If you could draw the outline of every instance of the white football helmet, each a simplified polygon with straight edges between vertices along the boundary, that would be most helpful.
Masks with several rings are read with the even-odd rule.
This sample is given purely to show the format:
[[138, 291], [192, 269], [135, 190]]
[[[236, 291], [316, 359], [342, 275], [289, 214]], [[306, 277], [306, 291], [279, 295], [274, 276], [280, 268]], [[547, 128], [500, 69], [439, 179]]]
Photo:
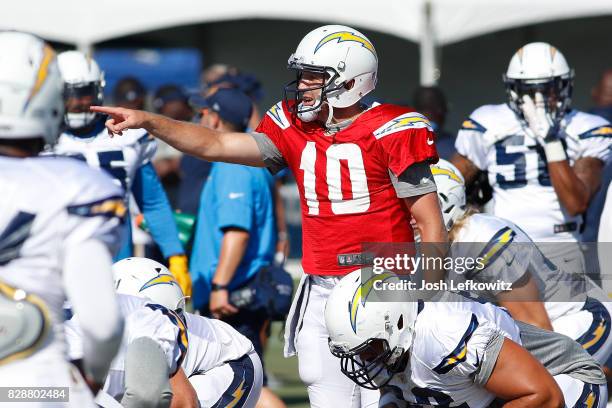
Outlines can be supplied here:
[[[295, 99], [294, 112], [304, 121], [314, 120], [323, 103], [327, 102], [330, 107], [344, 108], [353, 105], [375, 88], [377, 80], [378, 59], [373, 44], [360, 32], [350, 27], [341, 25], [326, 25], [318, 28], [310, 32], [302, 39], [294, 53], [289, 58], [287, 68], [297, 70], [297, 79], [288, 84], [285, 88], [285, 100]], [[326, 74], [324, 86], [308, 89], [312, 90], [321, 89], [321, 98], [312, 106], [302, 106], [301, 100], [304, 90], [298, 90], [298, 85], [303, 71]], [[352, 80], [356, 81], [349, 90], [345, 85]], [[291, 94], [295, 98], [288, 98]]]
[[169, 309], [180, 312], [185, 310], [185, 300], [186, 298], [177, 282], [169, 270], [163, 265], [148, 258], [130, 257], [117, 262], [113, 264], [112, 268], [115, 286], [117, 293], [132, 295], [147, 298]]
[[466, 209], [466, 204], [465, 181], [460, 171], [451, 163], [443, 159], [439, 159], [438, 163], [430, 166], [435, 183], [437, 187], [437, 191], [444, 222], [447, 230], [450, 230], [455, 222], [462, 217]]
[[47, 144], [54, 144], [58, 136], [64, 110], [62, 98], [62, 83], [54, 50], [42, 40], [31, 34], [13, 31], [0, 32], [0, 139], [18, 139], [43, 138]]
[[377, 389], [383, 386], [398, 372], [402, 371], [406, 361], [405, 357], [412, 344], [414, 333], [414, 327], [420, 303], [409, 301], [408, 296], [403, 297], [404, 301], [387, 301], [379, 296], [372, 296], [377, 290], [376, 282], [400, 283], [398, 276], [388, 272], [373, 275], [366, 281], [362, 283], [362, 270], [356, 270], [342, 278], [332, 291], [327, 301], [325, 311], [325, 321], [329, 336], [329, 345], [331, 353], [341, 359], [341, 369], [344, 374], [357, 384], [369, 389]]
[[518, 50], [511, 59], [507, 71], [503, 77], [509, 100], [509, 106], [520, 118], [524, 118], [521, 107], [524, 95], [528, 95], [533, 98], [536, 92], [540, 92], [544, 98], [546, 109], [554, 124], [558, 124], [570, 108], [573, 86], [574, 71], [569, 66], [565, 58], [561, 52], [550, 44], [542, 42], [534, 42], [526, 45]]
[[[103, 102], [103, 91], [105, 83], [103, 73], [94, 59], [78, 51], [67, 51], [59, 54], [58, 57], [59, 68], [64, 82], [64, 100], [67, 101], [72, 98], [76, 98], [91, 97], [91, 105], [101, 105]], [[70, 112], [66, 111], [65, 120], [66, 125], [71, 129], [81, 129], [88, 126], [100, 116], [98, 113], [89, 111], [88, 107], [84, 112]]]

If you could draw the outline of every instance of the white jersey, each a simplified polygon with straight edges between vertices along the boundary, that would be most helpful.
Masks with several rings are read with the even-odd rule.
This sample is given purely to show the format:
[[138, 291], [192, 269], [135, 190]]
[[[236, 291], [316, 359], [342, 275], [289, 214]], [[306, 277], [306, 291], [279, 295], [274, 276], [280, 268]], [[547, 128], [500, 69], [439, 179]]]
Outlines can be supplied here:
[[[113, 360], [103, 389], [114, 398], [120, 402], [125, 390], [125, 360], [128, 347], [137, 338], [147, 337], [153, 340], [159, 345], [165, 356], [166, 362], [170, 373], [174, 374], [181, 365], [185, 358], [188, 346], [188, 337], [185, 326], [176, 313], [158, 305], [152, 304], [150, 300], [133, 296], [117, 294], [121, 312], [125, 319], [125, 327], [122, 341], [119, 351]], [[64, 325], [69, 347], [68, 354], [71, 360], [77, 360], [83, 357], [83, 345], [82, 341], [83, 335], [78, 322], [78, 315], [76, 315]]]
[[41, 347], [40, 353], [51, 352], [64, 356], [65, 350], [63, 331], [63, 305], [66, 298], [66, 284], [63, 280], [64, 255], [74, 246], [93, 239], [100, 241], [113, 248], [119, 240], [121, 217], [125, 211], [122, 198], [123, 192], [108, 176], [74, 160], [54, 157], [14, 158], [0, 157], [0, 281], [11, 286], [37, 296], [47, 305], [52, 329]]
[[235, 360], [246, 355], [254, 350], [253, 343], [229, 325], [219, 320], [211, 319], [188, 313], [183, 313], [189, 338], [189, 347], [185, 358], [182, 365], [187, 377], [198, 374], [202, 374], [229, 361]]
[[382, 394], [380, 406], [384, 406], [386, 399], [405, 401], [412, 405], [419, 406], [467, 407], [474, 408], [486, 407], [496, 398], [474, 379], [485, 356], [485, 350], [492, 338], [500, 335], [521, 344], [519, 328], [505, 311], [490, 304], [462, 301], [464, 302], [426, 302], [417, 316], [415, 327], [415, 335], [406, 369], [401, 373], [395, 375], [388, 384], [381, 389]]
[[[458, 232], [451, 248], [453, 258], [483, 258], [484, 268], [461, 269], [457, 268], [448, 278], [455, 280], [473, 280], [477, 282], [492, 282], [501, 281], [514, 284], [520, 280], [526, 273], [530, 273], [538, 287], [540, 295], [551, 321], [580, 311], [585, 303], [587, 290], [586, 281], [582, 281], [561, 270], [547, 259], [529, 237], [521, 229], [511, 222], [495, 216], [483, 214], [475, 214], [470, 216]], [[478, 294], [493, 302], [495, 295], [501, 291], [500, 286], [498, 290]]]
[[[492, 211], [494, 215], [511, 220], [519, 226], [536, 242], [555, 241], [578, 241], [582, 216], [571, 216], [562, 207], [551, 183], [543, 148], [527, 134], [516, 114], [505, 104], [483, 106], [474, 111], [464, 123], [457, 136], [455, 147], [460, 154], [466, 157], [480, 169], [488, 172], [489, 182], [493, 189], [493, 204]], [[612, 143], [612, 128], [606, 120], [598, 116], [573, 110], [562, 120], [560, 136], [563, 142], [571, 165], [580, 158], [589, 157], [597, 158], [605, 162], [609, 156]]]
[[156, 145], [155, 139], [143, 129], [132, 129], [124, 131], [122, 137], [110, 137], [106, 129], [102, 126], [99, 132], [93, 134], [89, 137], [80, 137], [68, 132], [63, 132], [53, 150], [55, 154], [74, 157], [86, 161], [90, 166], [106, 170], [125, 190], [129, 192], [138, 169], [149, 162], [155, 153]]

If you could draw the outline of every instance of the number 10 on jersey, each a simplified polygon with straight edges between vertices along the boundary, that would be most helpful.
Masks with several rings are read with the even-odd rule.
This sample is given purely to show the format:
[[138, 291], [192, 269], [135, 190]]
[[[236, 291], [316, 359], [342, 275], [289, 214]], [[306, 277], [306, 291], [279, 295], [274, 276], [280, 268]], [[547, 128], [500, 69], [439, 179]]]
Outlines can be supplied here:
[[[352, 143], [333, 144], [325, 151], [326, 159], [326, 167], [325, 174], [318, 176], [323, 177], [328, 191], [328, 198], [331, 203], [331, 209], [334, 214], [348, 214], [361, 213], [367, 211], [370, 205], [370, 198], [362, 153], [358, 145]], [[319, 199], [316, 192], [317, 175], [315, 171], [317, 155], [315, 142], [309, 141], [302, 152], [300, 165], [300, 169], [304, 171], [304, 193], [309, 215], [319, 215]], [[353, 199], [343, 199], [342, 191], [341, 160], [346, 160]]]

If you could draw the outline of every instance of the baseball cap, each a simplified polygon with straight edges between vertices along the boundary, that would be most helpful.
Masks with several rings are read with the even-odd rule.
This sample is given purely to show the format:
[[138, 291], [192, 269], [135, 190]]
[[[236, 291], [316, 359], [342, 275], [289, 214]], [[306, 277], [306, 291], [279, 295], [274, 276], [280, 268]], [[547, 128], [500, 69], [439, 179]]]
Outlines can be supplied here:
[[139, 98], [144, 98], [146, 95], [146, 91], [144, 87], [140, 81], [134, 77], [125, 77], [118, 81], [114, 89], [113, 94], [113, 99], [115, 103], [120, 103], [125, 101], [132, 102]]
[[187, 93], [182, 90], [179, 86], [172, 84], [168, 84], [158, 88], [155, 94], [153, 102], [153, 106], [157, 112], [167, 103], [174, 101], [181, 101], [187, 104], [189, 99]]
[[247, 127], [249, 121], [252, 113], [252, 99], [247, 96], [244, 92], [234, 88], [221, 88], [214, 93], [204, 98], [198, 98], [194, 102], [198, 109], [208, 108], [217, 113], [223, 120], [243, 129]]

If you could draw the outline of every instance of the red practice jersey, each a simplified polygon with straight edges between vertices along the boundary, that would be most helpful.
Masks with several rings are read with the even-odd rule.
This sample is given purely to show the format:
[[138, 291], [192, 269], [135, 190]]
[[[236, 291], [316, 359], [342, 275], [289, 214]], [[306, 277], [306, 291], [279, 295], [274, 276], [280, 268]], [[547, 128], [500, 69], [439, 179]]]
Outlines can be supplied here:
[[339, 258], [362, 253], [362, 244], [373, 242], [414, 242], [409, 211], [397, 195], [389, 174], [389, 169], [398, 176], [412, 164], [425, 161], [436, 162], [438, 158], [434, 143], [434, 132], [425, 117], [407, 108], [388, 104], [374, 106], [362, 114], [348, 127], [331, 135], [326, 135], [322, 127], [313, 123], [304, 123], [290, 114], [284, 102], [279, 102], [268, 111], [256, 130], [268, 136], [280, 152], [296, 179], [301, 200], [303, 237], [303, 268], [306, 273], [318, 275], [345, 275], [357, 267], [350, 265], [340, 265]]

